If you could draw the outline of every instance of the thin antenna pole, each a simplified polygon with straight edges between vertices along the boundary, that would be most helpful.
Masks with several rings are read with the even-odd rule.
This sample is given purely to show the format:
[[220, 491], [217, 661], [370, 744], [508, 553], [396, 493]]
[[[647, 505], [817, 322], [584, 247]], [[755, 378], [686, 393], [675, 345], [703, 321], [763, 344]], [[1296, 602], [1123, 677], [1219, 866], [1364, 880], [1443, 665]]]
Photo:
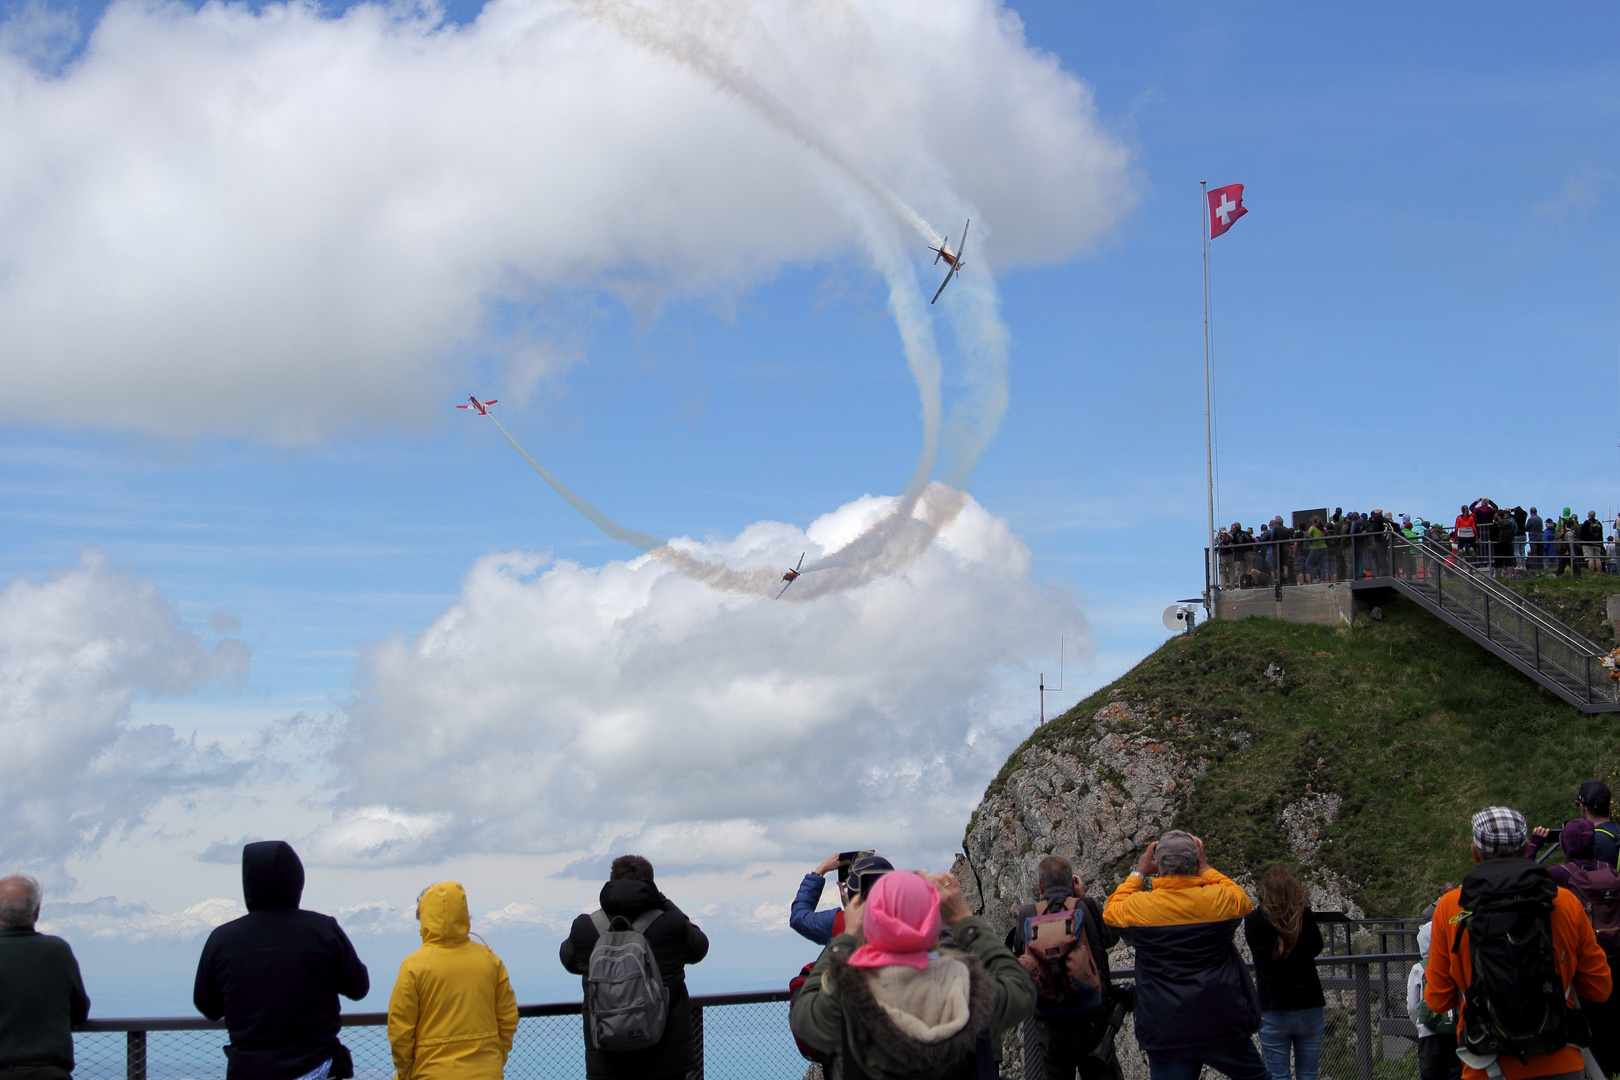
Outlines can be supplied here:
[[1044, 681], [1044, 672], [1040, 672], [1038, 685], [1040, 697], [1040, 725], [1044, 727], [1044, 694], [1050, 690], [1054, 692], [1061, 692], [1063, 687], [1064, 649], [1066, 639], [1060, 636], [1060, 678], [1058, 687], [1047, 687]]
[[1205, 605], [1213, 618], [1214, 592], [1219, 588], [1218, 565], [1215, 547], [1215, 536], [1212, 412], [1210, 324], [1210, 297], [1208, 253], [1209, 237], [1207, 182], [1201, 181], [1200, 229], [1203, 255], [1204, 367], [1206, 417], [1206, 468], [1208, 515], [1208, 534], [1207, 569], [1210, 586], [1205, 598]]

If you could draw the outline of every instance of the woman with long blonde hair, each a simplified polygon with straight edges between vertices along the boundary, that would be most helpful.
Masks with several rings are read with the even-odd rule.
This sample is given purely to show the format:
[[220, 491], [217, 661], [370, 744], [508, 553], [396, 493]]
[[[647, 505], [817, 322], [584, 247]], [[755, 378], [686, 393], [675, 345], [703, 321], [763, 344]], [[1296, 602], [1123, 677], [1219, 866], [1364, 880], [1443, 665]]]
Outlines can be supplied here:
[[1261, 903], [1244, 920], [1245, 935], [1252, 953], [1261, 1010], [1260, 1044], [1270, 1080], [1316, 1080], [1325, 1026], [1323, 992], [1314, 959], [1325, 947], [1302, 886], [1288, 867], [1276, 863], [1266, 870], [1261, 881]]

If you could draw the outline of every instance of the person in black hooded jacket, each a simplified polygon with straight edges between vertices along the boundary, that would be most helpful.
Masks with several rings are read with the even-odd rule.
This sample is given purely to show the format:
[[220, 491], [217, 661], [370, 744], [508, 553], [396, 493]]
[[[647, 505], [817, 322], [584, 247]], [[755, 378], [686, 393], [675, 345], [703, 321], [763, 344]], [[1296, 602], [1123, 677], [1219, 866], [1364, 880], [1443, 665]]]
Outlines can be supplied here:
[[227, 1080], [300, 1080], [306, 1076], [341, 1078], [354, 1075], [347, 1052], [339, 1042], [339, 993], [357, 1001], [369, 992], [369, 974], [340, 925], [330, 916], [299, 909], [305, 870], [291, 846], [280, 840], [249, 843], [243, 849], [243, 886], [247, 915], [213, 929], [202, 951], [194, 987], [194, 1005], [208, 1019], [225, 1018], [229, 1032]]
[[[621, 917], [633, 921], [638, 915], [656, 908], [664, 913], [649, 924], [644, 933], [669, 993], [668, 1018], [659, 1044], [642, 1050], [615, 1052], [592, 1048], [589, 1016], [584, 1018], [587, 1080], [660, 1080], [685, 1076], [697, 1065], [695, 1033], [683, 967], [703, 960], [710, 946], [707, 937], [681, 910], [655, 887], [652, 864], [643, 857], [629, 855], [616, 858], [599, 896], [602, 912], [611, 919]], [[560, 946], [560, 962], [569, 972], [584, 976], [589, 968], [591, 954], [600, 934], [590, 914], [581, 914], [572, 924], [570, 935]]]

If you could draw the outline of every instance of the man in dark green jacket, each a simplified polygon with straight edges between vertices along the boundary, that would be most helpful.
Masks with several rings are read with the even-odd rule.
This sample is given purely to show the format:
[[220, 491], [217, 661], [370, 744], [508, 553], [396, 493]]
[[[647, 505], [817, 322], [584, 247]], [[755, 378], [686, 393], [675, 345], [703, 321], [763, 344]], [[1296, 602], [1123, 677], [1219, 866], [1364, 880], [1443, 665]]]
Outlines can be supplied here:
[[[957, 880], [952, 875], [922, 875], [937, 893], [937, 916], [930, 920], [912, 919], [913, 939], [898, 947], [885, 940], [876, 924], [890, 887], [909, 875], [899, 871], [881, 878], [871, 897], [854, 897], [845, 909], [846, 932], [834, 938], [816, 963], [791, 1009], [791, 1031], [803, 1042], [834, 1056], [826, 1071], [829, 1080], [858, 1076], [873, 1080], [970, 1080], [980, 1075], [976, 1059], [982, 1054], [998, 1056], [1002, 1036], [1034, 1013], [1035, 986], [1018, 961], [983, 919], [970, 915]], [[904, 947], [904, 954], [889, 952], [890, 963], [864, 965], [859, 953]], [[900, 923], [907, 916], [897, 902], [888, 918]], [[940, 923], [950, 930], [950, 943], [939, 942]], [[863, 928], [869, 903], [874, 926]]]
[[87, 1019], [90, 1004], [71, 947], [60, 938], [38, 933], [34, 928], [40, 911], [40, 884], [30, 877], [18, 875], [0, 879], [0, 1070], [8, 1080], [68, 1080], [75, 1063], [71, 1029]]

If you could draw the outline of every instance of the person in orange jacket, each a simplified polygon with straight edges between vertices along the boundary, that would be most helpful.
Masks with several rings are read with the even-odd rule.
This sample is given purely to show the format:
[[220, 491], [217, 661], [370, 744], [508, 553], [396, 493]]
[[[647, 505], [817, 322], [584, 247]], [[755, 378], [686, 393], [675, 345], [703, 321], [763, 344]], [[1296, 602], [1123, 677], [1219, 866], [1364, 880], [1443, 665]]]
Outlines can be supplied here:
[[[1235, 932], [1253, 905], [1241, 887], [1209, 865], [1201, 840], [1183, 831], [1171, 829], [1145, 850], [1131, 874], [1110, 896], [1103, 910], [1104, 923], [1122, 930], [1135, 949], [1136, 981], [1135, 1032], [1138, 1046], [1147, 1053], [1151, 1080], [1196, 1080], [1205, 1065], [1235, 1080], [1265, 1080], [1267, 1072], [1251, 1038], [1261, 1021], [1258, 997], [1235, 944]], [[1153, 888], [1144, 889], [1148, 876]]]
[[1586, 1067], [1586, 1056], [1579, 1044], [1539, 1053], [1503, 1053], [1493, 1058], [1477, 1057], [1467, 1052], [1465, 998], [1472, 979], [1472, 951], [1463, 903], [1464, 892], [1477, 899], [1493, 883], [1509, 882], [1533, 891], [1538, 887], [1552, 897], [1551, 928], [1555, 969], [1571, 1009], [1576, 1009], [1575, 996], [1594, 1002], [1606, 1001], [1611, 991], [1611, 972], [1581, 902], [1568, 890], [1554, 885], [1547, 870], [1527, 858], [1528, 828], [1523, 816], [1509, 807], [1489, 807], [1472, 818], [1472, 853], [1476, 866], [1460, 888], [1447, 892], [1438, 901], [1433, 919], [1423, 1002], [1435, 1013], [1458, 1009], [1459, 1056], [1464, 1060], [1464, 1080], [1526, 1080], [1541, 1077], [1579, 1077]]

